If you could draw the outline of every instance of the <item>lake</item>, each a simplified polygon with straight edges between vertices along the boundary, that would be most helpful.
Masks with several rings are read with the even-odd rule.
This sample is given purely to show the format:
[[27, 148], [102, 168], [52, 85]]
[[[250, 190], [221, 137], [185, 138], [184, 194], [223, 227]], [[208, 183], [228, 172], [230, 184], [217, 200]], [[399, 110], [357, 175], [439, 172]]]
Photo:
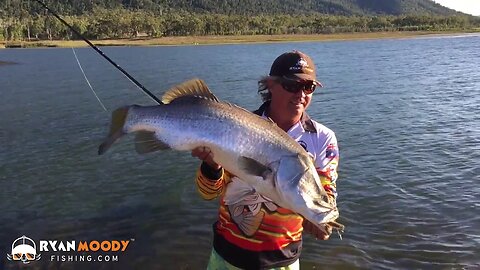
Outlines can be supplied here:
[[[203, 78], [219, 98], [254, 111], [261, 103], [256, 91], [258, 78], [267, 74], [275, 57], [286, 51], [297, 49], [308, 53], [316, 63], [318, 77], [325, 87], [316, 92], [308, 111], [310, 116], [336, 132], [340, 148], [340, 161], [338, 187], [341, 222], [347, 226], [342, 240], [334, 233], [329, 241], [318, 241], [305, 234], [301, 269], [480, 269], [480, 35], [462, 35], [456, 36], [354, 41], [164, 47], [102, 47], [103, 51], [151, 91], [160, 96], [167, 88], [193, 77]], [[100, 263], [51, 261], [50, 253], [43, 251], [41, 260], [30, 264], [30, 269], [205, 269], [211, 249], [212, 223], [216, 220], [218, 201], [202, 201], [193, 182], [199, 162], [188, 153], [167, 151], [143, 156], [135, 154], [132, 136], [125, 138], [105, 155], [97, 156], [97, 149], [108, 129], [110, 112], [117, 107], [132, 103], [150, 105], [155, 104], [120, 73], [90, 48], [75, 49], [87, 77], [109, 112], [103, 110], [85, 81], [71, 49], [0, 49], [0, 61], [18, 63], [0, 66], [0, 211], [0, 269], [20, 269], [21, 263], [7, 261], [5, 254], [10, 253], [12, 242], [23, 234], [35, 240], [130, 240], [129, 248], [118, 256], [118, 262]]]

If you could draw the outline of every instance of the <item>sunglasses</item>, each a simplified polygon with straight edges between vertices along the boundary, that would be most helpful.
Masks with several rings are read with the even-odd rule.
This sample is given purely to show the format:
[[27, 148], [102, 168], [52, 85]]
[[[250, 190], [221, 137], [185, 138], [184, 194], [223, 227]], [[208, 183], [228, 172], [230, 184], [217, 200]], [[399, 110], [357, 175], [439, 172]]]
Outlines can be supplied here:
[[315, 90], [316, 89], [316, 85], [314, 82], [310, 81], [304, 82], [300, 82], [292, 80], [280, 80], [279, 82], [282, 87], [287, 91], [291, 93], [299, 93], [297, 92], [302, 91], [307, 95], [312, 94]]

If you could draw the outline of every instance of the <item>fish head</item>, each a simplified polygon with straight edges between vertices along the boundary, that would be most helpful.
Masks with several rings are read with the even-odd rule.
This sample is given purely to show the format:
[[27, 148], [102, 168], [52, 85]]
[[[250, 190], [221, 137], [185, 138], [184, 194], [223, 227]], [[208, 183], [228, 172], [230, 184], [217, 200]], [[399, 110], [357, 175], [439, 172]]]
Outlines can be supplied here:
[[312, 158], [306, 152], [295, 155], [282, 157], [277, 165], [274, 182], [275, 188], [283, 207], [287, 208], [301, 215], [314, 224], [320, 225], [334, 220], [338, 217], [338, 212], [336, 206], [329, 202], [328, 197], [321, 183], [320, 178], [317, 172]]

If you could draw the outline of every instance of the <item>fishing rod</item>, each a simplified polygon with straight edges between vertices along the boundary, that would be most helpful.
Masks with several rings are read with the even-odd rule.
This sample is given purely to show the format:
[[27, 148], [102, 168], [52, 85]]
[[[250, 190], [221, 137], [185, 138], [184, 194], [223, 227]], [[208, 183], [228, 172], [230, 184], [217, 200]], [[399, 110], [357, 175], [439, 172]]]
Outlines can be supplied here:
[[148, 90], [139, 82], [126, 71], [111, 59], [107, 55], [75, 29], [64, 20], [55, 12], [51, 9], [43, 2], [39, 0], [34, 0], [43, 6], [46, 9], [55, 17], [59, 20], [73, 32], [77, 35], [91, 47], [122, 73], [138, 87], [158, 104], [162, 104], [162, 102], [153, 94]]

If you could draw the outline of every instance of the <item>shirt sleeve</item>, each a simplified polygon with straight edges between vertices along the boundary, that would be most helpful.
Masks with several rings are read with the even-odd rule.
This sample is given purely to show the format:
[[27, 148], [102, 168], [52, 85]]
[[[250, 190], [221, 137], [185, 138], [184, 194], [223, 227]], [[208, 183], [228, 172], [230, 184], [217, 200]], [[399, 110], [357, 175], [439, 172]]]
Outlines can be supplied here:
[[337, 179], [338, 175], [337, 171], [339, 162], [339, 151], [337, 141], [334, 133], [326, 142], [323, 149], [320, 152], [320, 157], [317, 157], [316, 163], [317, 171], [320, 177], [321, 183], [328, 195], [332, 202], [336, 204], [337, 193], [336, 184]]
[[225, 184], [225, 180], [228, 179], [228, 175], [223, 168], [218, 171], [213, 169], [205, 163], [202, 164], [197, 171], [195, 180], [197, 187], [197, 189], [201, 197], [206, 200], [212, 200], [216, 198], [223, 193]]

